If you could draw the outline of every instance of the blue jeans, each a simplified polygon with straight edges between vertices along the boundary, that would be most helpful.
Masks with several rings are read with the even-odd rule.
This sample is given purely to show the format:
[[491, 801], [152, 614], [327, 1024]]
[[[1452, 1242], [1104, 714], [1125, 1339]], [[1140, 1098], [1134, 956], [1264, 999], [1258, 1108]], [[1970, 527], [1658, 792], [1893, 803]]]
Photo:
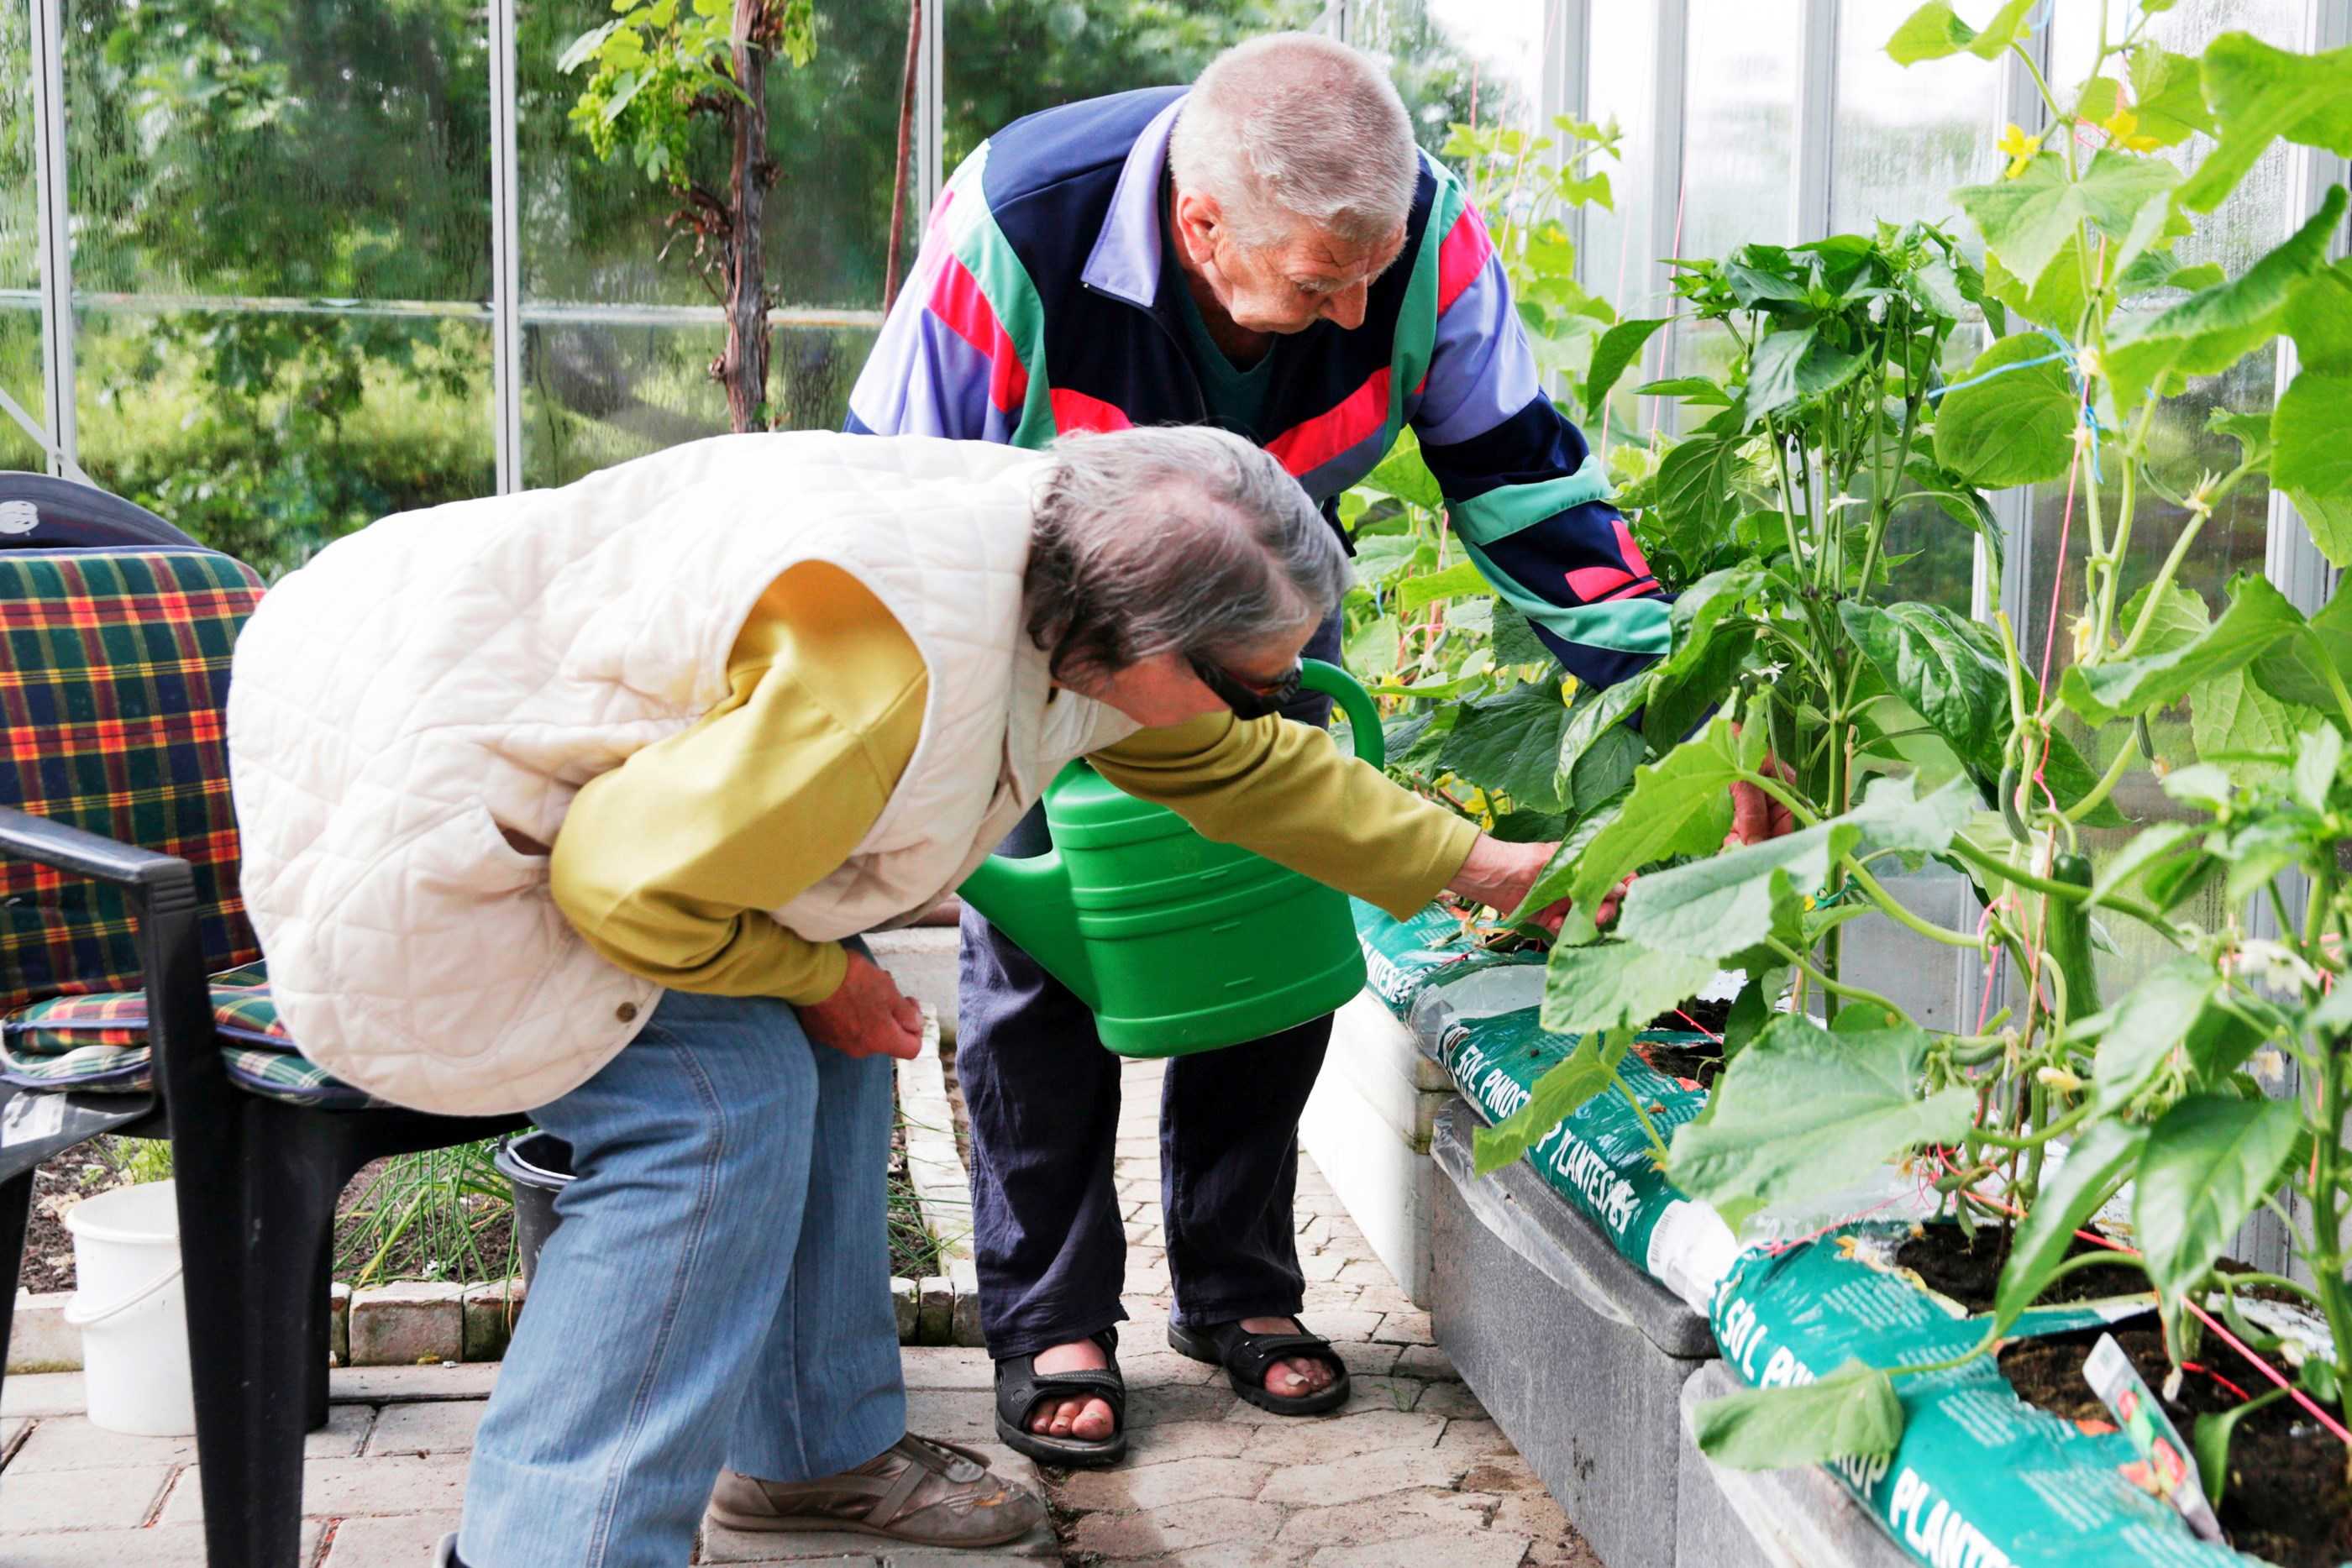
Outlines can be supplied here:
[[811, 1042], [787, 1003], [669, 992], [638, 1038], [584, 1085], [537, 1112], [538, 1124], [572, 1145], [575, 1167], [478, 1437], [469, 1469], [459, 1552], [471, 1568], [677, 1568], [685, 1563], [719, 1467], [777, 1481], [815, 1479], [858, 1466], [893, 1446], [905, 1432], [905, 1399], [888, 1277], [885, 1183], [893, 1094], [888, 1058], [853, 1059]]

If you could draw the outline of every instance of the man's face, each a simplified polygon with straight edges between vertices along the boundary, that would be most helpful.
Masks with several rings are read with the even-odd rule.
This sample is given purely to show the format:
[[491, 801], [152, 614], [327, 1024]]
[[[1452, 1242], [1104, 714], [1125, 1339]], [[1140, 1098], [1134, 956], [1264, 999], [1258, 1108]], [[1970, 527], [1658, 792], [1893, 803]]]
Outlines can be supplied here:
[[1174, 202], [1179, 253], [1236, 326], [1252, 332], [1295, 334], [1325, 319], [1350, 330], [1364, 320], [1370, 286], [1399, 257], [1406, 236], [1402, 226], [1377, 246], [1361, 245], [1303, 224], [1282, 240], [1263, 248], [1239, 245], [1213, 199], [1181, 192]]

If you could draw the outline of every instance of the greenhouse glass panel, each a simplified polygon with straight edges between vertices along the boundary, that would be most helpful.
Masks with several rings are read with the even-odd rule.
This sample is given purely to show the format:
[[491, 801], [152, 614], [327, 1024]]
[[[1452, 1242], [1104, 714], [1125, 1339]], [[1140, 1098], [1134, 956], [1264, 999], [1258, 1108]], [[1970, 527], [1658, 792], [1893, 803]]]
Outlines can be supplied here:
[[[724, 347], [724, 329], [717, 325], [624, 324], [584, 314], [577, 319], [538, 321], [524, 333], [524, 485], [534, 487], [562, 485], [603, 467], [730, 429], [726, 398], [708, 369]], [[845, 414], [848, 392], [877, 336], [870, 328], [778, 328], [772, 346], [771, 394], [779, 422], [792, 428], [838, 429]]]
[[[1687, 18], [1685, 150], [1677, 253], [1686, 257], [1715, 257], [1750, 243], [1790, 243], [1793, 117], [1801, 31], [1799, 0], [1692, 0]], [[1678, 321], [1670, 330], [1671, 373], [1720, 376], [1727, 367], [1731, 340], [1723, 329]]]
[[1648, 227], [1654, 152], [1650, 123], [1654, 99], [1654, 22], [1646, 6], [1605, 4], [1591, 8], [1589, 16], [1587, 116], [1603, 126], [1613, 120], [1622, 132], [1622, 162], [1611, 169], [1614, 209], [1587, 209], [1580, 274], [1586, 288], [1612, 303], [1621, 315], [1663, 314], [1659, 301], [1649, 298]]
[[[37, 246], [37, 193], [28, 6], [13, 4], [0, 6], [0, 388], [36, 421], [46, 420], [38, 294], [39, 271]], [[45, 465], [39, 446], [13, 419], [0, 413], [0, 468], [38, 468]]]
[[1314, 27], [1326, 10], [1321, 0], [947, 0], [943, 16], [944, 167], [950, 171], [982, 141], [1013, 120], [1047, 108], [1141, 88], [1188, 83], [1223, 47], [1265, 32]]
[[1421, 143], [1433, 152], [1444, 148], [1454, 122], [1534, 131], [1539, 123], [1541, 77], [1548, 39], [1544, 0], [1369, 0], [1349, 8], [1350, 42], [1389, 57], [1399, 90], [1412, 116]]
[[[771, 297], [781, 305], [880, 309], [908, 25], [905, 0], [827, 0], [817, 7], [817, 53], [804, 68], [774, 58], [768, 69], [769, 143], [779, 174], [767, 197], [764, 245]], [[562, 73], [558, 62], [575, 38], [611, 17], [606, 0], [518, 0], [517, 123], [523, 295], [527, 302], [713, 305], [719, 301], [715, 247], [698, 246], [691, 225], [675, 221], [695, 205], [688, 192], [641, 172], [625, 146], [601, 162], [571, 116], [594, 67]], [[693, 116], [685, 137], [686, 168], [709, 190], [724, 190], [732, 146], [718, 115]], [[905, 251], [909, 256], [921, 226], [919, 192], [910, 191]]]
[[487, 301], [489, 290], [488, 72], [485, 13], [471, 0], [418, 0], [392, 8], [366, 0], [70, 0], [64, 12], [69, 157], [77, 293]]
[[488, 493], [494, 488], [489, 325], [470, 307], [196, 312], [120, 307], [77, 311], [77, 402], [80, 463], [100, 485], [139, 501], [208, 544], [274, 575], [297, 566], [327, 542], [387, 514]]
[[1714, 257], [1747, 243], [1790, 244], [1793, 110], [1797, 89], [1801, 0], [1691, 0], [1688, 19], [1681, 255]]
[[1832, 232], [1867, 232], [1875, 222], [1946, 217], [1958, 211], [1948, 193], [1953, 186], [1988, 178], [1997, 172], [2000, 67], [1964, 55], [1903, 68], [1887, 56], [1884, 47], [1906, 12], [1904, 7], [1851, 5], [1839, 8], [1830, 219]]

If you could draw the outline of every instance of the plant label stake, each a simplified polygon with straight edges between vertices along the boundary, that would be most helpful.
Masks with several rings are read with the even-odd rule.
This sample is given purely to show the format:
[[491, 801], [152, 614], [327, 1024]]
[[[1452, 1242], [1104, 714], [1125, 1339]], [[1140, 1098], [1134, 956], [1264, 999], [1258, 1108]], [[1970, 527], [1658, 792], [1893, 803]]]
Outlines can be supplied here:
[[2192, 1454], [2113, 1335], [2103, 1334], [2085, 1363], [2084, 1376], [2115, 1416], [2143, 1461], [2126, 1471], [2128, 1479], [2171, 1504], [2200, 1539], [2221, 1544], [2226, 1538], [2210, 1507]]

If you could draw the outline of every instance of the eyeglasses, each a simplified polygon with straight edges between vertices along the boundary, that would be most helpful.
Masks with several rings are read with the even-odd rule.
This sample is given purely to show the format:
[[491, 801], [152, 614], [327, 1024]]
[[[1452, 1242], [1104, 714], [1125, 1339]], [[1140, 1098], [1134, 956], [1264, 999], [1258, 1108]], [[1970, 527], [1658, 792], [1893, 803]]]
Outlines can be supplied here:
[[1301, 689], [1303, 666], [1296, 661], [1283, 675], [1269, 683], [1246, 678], [1199, 655], [1186, 655], [1196, 676], [1242, 720], [1251, 720], [1275, 714], [1296, 699]]

